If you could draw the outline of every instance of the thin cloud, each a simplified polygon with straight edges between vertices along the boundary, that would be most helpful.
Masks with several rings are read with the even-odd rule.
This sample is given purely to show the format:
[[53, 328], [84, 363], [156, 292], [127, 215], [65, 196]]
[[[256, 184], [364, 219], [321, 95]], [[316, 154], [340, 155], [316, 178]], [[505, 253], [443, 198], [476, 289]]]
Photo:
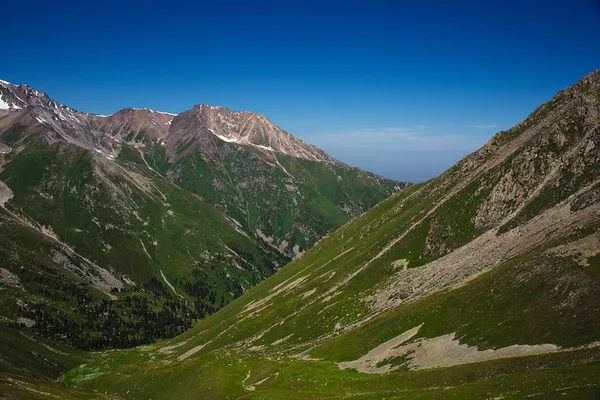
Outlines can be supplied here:
[[361, 149], [365, 151], [379, 150], [384, 151], [448, 151], [465, 150], [472, 151], [479, 147], [483, 144], [482, 138], [474, 135], [462, 134], [438, 134], [429, 132], [420, 127], [392, 127], [376, 129], [372, 128], [316, 136], [310, 139], [312, 143], [327, 150], [333, 149], [344, 150], [350, 150]]

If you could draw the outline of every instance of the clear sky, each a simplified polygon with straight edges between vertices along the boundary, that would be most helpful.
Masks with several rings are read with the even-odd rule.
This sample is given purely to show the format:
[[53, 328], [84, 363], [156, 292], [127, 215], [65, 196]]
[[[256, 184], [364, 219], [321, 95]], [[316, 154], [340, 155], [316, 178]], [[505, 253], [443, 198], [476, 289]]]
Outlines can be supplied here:
[[392, 178], [418, 181], [435, 176], [468, 153], [478, 148], [498, 130], [510, 128], [558, 91], [600, 66], [600, 0], [509, 0], [315, 1], [258, 1], [135, 2], [125, 1], [8, 1], [3, 3], [0, 21], [0, 78], [15, 83], [25, 83], [48, 93], [55, 100], [83, 111], [110, 114], [124, 107], [144, 107], [178, 113], [200, 102], [261, 113], [289, 132], [324, 149], [342, 161]]

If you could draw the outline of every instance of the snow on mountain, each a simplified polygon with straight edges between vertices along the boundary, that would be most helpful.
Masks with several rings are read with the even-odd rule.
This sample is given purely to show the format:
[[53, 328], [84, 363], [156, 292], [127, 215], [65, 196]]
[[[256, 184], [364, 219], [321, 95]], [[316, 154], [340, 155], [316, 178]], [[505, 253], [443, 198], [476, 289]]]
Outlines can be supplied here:
[[[79, 111], [56, 102], [43, 93], [25, 85], [13, 85], [5, 81], [0, 81], [0, 110], [16, 111], [28, 108], [39, 123], [48, 126], [66, 141], [113, 156], [118, 152], [118, 144], [135, 142], [136, 146], [143, 148], [153, 143], [160, 143], [169, 147], [167, 138], [173, 130], [172, 125], [175, 120], [180, 120], [177, 131], [187, 137], [199, 135], [203, 130], [211, 133], [218, 139], [232, 144], [245, 145], [275, 153], [279, 153], [316, 162], [338, 163], [323, 151], [302, 141], [277, 126], [264, 116], [246, 111], [233, 111], [223, 106], [197, 105], [191, 110], [178, 114], [158, 111], [146, 108], [126, 108], [109, 115], [92, 114]], [[191, 120], [181, 117], [186, 113], [195, 115], [196, 122], [190, 125]], [[177, 135], [171, 140], [178, 140]]]

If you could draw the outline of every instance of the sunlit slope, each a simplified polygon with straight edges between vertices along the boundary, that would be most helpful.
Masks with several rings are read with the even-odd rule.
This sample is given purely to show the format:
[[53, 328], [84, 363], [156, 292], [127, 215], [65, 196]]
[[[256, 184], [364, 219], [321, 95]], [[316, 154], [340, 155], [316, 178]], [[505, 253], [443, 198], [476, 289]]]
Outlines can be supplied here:
[[307, 253], [180, 337], [139, 350], [105, 354], [94, 363], [94, 374], [74, 368], [67, 376], [68, 383], [87, 388], [108, 388], [110, 393], [128, 397], [181, 398], [207, 397], [298, 398], [436, 398], [552, 396], [591, 397], [598, 395], [600, 321], [597, 317], [600, 306], [600, 162], [597, 149], [600, 142], [600, 71], [594, 72], [537, 109], [523, 123], [497, 135], [479, 151], [462, 160], [440, 177], [396, 194], [333, 233]]

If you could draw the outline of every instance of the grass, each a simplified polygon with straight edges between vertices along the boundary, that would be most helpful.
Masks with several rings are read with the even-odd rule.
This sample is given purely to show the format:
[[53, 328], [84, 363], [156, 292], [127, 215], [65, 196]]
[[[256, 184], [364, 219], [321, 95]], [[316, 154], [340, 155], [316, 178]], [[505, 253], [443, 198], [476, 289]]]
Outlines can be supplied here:
[[[366, 316], [370, 310], [362, 300], [377, 285], [393, 273], [385, 256], [355, 277], [331, 301], [311, 303], [311, 299], [326, 291], [379, 251], [381, 246], [423, 215], [427, 198], [436, 197], [424, 184], [397, 194], [330, 235], [317, 246], [188, 332], [163, 345], [182, 343], [175, 354], [181, 354], [199, 344], [205, 344], [204, 348], [185, 361], [166, 364], [173, 356], [130, 351], [109, 355], [95, 362], [106, 374], [82, 383], [82, 388], [111, 387], [110, 394], [123, 395], [119, 376], [125, 374], [138, 395], [153, 398], [202, 395], [211, 398], [335, 398], [351, 392], [359, 398], [406, 398], [519, 397], [539, 393], [544, 397], [563, 396], [596, 396], [600, 388], [592, 377], [598, 369], [598, 350], [594, 349], [488, 362], [426, 371], [407, 371], [402, 369], [386, 375], [367, 375], [337, 369], [336, 362], [358, 359], [372, 348], [424, 322], [417, 337], [430, 338], [454, 332], [463, 343], [486, 349], [521, 344], [553, 343], [565, 347], [579, 346], [596, 340], [600, 327], [595, 317], [598, 306], [598, 275], [593, 268], [582, 267], [573, 257], [548, 255], [547, 249], [593, 234], [598, 227], [593, 225], [553, 242], [547, 242], [507, 261], [503, 265], [460, 288], [431, 296], [384, 313], [350, 331], [329, 337], [338, 322], [347, 325]], [[305, 284], [282, 293], [263, 310], [251, 318], [238, 321], [245, 307], [270, 295], [276, 290], [303, 276], [309, 277]], [[405, 243], [413, 243], [416, 252], [423, 243], [429, 224], [427, 217], [413, 232]], [[455, 201], [464, 204], [479, 201], [468, 185]], [[239, 342], [260, 335], [252, 344], [263, 348], [254, 352], [238, 348]], [[320, 361], [297, 360], [290, 356], [312, 347], [309, 354]], [[430, 218], [451, 218], [442, 206]], [[265, 379], [253, 392], [245, 391], [242, 386]], [[390, 365], [402, 365], [404, 358], [386, 360]], [[573, 290], [551, 291], [554, 287], [577, 288], [574, 297]], [[472, 214], [476, 206], [458, 211]], [[164, 383], [179, 382], [164, 390]], [[475, 232], [464, 229], [466, 239]], [[67, 380], [76, 378], [75, 371], [71, 371]], [[283, 343], [273, 346], [274, 341], [284, 338]]]
[[[282, 247], [288, 260], [294, 256], [293, 246], [298, 245], [302, 251], [311, 248], [315, 242], [330, 231], [339, 227], [356, 215], [370, 208], [391, 194], [397, 185], [403, 188], [406, 184], [386, 180], [358, 170], [338, 165], [328, 165], [282, 155], [272, 155], [277, 158], [268, 162], [272, 164], [280, 163], [293, 178], [279, 168], [265, 165], [264, 161], [251, 151], [245, 150], [227, 151], [227, 145], [223, 145], [217, 153], [207, 154], [191, 152], [180, 159], [164, 173], [173, 177], [176, 184], [200, 196], [215, 205], [242, 224], [247, 231], [254, 232], [259, 229], [268, 237], [273, 237], [275, 246], [279, 247], [284, 241], [289, 244]], [[187, 144], [182, 142], [177, 151], [182, 152], [187, 148]]]
[[[594, 396], [598, 394], [600, 386], [594, 376], [600, 370], [599, 353], [588, 350], [577, 352], [491, 361], [477, 364], [423, 371], [398, 371], [381, 375], [366, 375], [351, 371], [345, 371], [330, 363], [315, 361], [289, 360], [271, 360], [247, 357], [234, 354], [227, 356], [208, 356], [194, 361], [193, 366], [186, 362], [166, 367], [157, 360], [151, 369], [143, 369], [120, 356], [121, 360], [130, 363], [118, 369], [128, 377], [111, 374], [98, 375], [96, 379], [80, 381], [80, 388], [102, 387], [110, 393], [123, 398], [195, 398], [199, 396], [206, 399], [233, 398], [303, 399], [344, 398], [348, 396], [369, 399], [392, 398], [477, 398], [495, 396], [520, 398], [537, 393], [544, 398], [555, 396], [574, 398], [578, 396]], [[79, 377], [74, 369], [66, 376], [66, 383], [70, 384]], [[264, 380], [252, 391], [243, 388]], [[165, 382], [178, 382], [166, 387]]]
[[[113, 347], [153, 341], [162, 338], [178, 334], [196, 319], [225, 305], [249, 287], [274, 272], [273, 262], [281, 258], [275, 251], [235, 231], [228, 220], [214, 207], [152, 173], [141, 163], [139, 154], [132, 149], [122, 152], [118, 166], [107, 167], [85, 150], [59, 143], [48, 145], [34, 136], [27, 137], [28, 145], [5, 165], [0, 177], [16, 194], [6, 205], [11, 211], [34, 224], [49, 229], [78, 253], [110, 271], [115, 276], [133, 280], [137, 285], [117, 295], [117, 303], [107, 302], [108, 296], [90, 285], [86, 279], [76, 277], [53, 259], [53, 253], [61, 250], [61, 246], [11, 217], [4, 209], [0, 209], [0, 224], [4, 233], [0, 237], [0, 265], [18, 276], [23, 287], [0, 291], [0, 315], [10, 320], [25, 316], [38, 321], [33, 330], [48, 337], [85, 348], [104, 348], [110, 328], [116, 330]], [[163, 275], [189, 303], [185, 308], [163, 280]], [[22, 356], [35, 362], [35, 356], [26, 352]], [[156, 319], [146, 323], [142, 314]], [[124, 331], [138, 331], [124, 338]], [[83, 261], [75, 257], [71, 260], [77, 265]]]

